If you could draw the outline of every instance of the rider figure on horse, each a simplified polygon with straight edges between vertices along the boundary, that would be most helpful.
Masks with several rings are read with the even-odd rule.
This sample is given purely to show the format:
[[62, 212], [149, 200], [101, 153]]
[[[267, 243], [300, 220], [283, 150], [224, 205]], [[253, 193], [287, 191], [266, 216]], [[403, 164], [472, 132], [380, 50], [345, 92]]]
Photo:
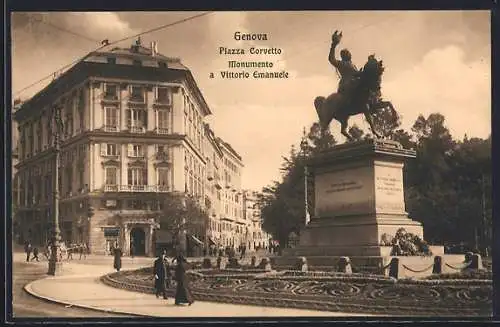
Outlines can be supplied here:
[[342, 33], [337, 31], [336, 30], [332, 36], [332, 42], [330, 50], [328, 59], [331, 64], [335, 67], [337, 71], [340, 75], [340, 79], [338, 89], [338, 93], [344, 95], [348, 95], [355, 85], [355, 80], [359, 77], [360, 73], [356, 67], [352, 62], [351, 54], [349, 50], [345, 49], [340, 51], [341, 60], [337, 60], [335, 53], [335, 50], [340, 41], [342, 37]]

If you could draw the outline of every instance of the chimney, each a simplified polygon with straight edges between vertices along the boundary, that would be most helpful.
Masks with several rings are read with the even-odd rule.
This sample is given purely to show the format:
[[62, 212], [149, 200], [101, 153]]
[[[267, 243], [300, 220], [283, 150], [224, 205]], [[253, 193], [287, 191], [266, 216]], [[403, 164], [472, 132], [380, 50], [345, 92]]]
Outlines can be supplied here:
[[153, 41], [152, 43], [151, 41], [151, 48], [152, 56], [156, 56], [158, 52], [157, 46], [157, 44], [158, 46], [157, 41]]

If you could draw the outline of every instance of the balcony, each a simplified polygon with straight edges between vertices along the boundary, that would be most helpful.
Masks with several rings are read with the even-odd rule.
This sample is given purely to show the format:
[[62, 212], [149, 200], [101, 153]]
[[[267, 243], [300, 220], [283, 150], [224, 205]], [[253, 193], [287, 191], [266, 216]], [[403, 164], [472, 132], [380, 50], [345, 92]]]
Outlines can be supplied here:
[[165, 135], [169, 134], [169, 132], [168, 128], [156, 128], [156, 134]]
[[157, 152], [155, 156], [156, 160], [165, 161], [165, 162], [169, 162], [170, 160], [168, 153], [164, 152]]
[[132, 104], [144, 104], [145, 102], [145, 96], [142, 94], [134, 94], [129, 97], [128, 102]]
[[161, 107], [167, 107], [171, 106], [171, 101], [169, 97], [167, 96], [163, 97], [160, 97], [155, 99], [154, 102], [154, 106]]
[[139, 134], [144, 134], [146, 130], [145, 127], [129, 126], [128, 128], [130, 133]]
[[170, 188], [168, 186], [164, 185], [104, 185], [104, 192], [157, 192], [161, 193], [170, 192]]
[[105, 103], [118, 103], [119, 101], [119, 99], [117, 95], [112, 93], [110, 94], [105, 94], [102, 99], [102, 102]]
[[104, 126], [104, 131], [107, 132], [118, 132], [118, 127], [116, 126]]

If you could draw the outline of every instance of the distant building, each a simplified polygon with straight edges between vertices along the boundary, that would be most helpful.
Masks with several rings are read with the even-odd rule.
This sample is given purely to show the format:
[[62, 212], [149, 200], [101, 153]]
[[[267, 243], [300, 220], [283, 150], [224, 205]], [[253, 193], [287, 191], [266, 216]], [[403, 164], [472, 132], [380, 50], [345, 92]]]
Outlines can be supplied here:
[[[106, 253], [116, 240], [120, 243], [125, 254], [129, 254], [132, 243], [137, 255], [154, 255], [156, 241], [160, 238], [157, 214], [161, 197], [179, 193], [188, 193], [203, 199], [212, 219], [204, 235], [193, 235], [196, 241], [236, 246], [243, 241], [246, 230], [241, 185], [242, 159], [228, 143], [217, 137], [203, 121], [211, 112], [190, 71], [179, 59], [166, 57], [138, 42], [129, 48], [119, 48], [91, 53], [24, 104], [14, 115], [19, 127], [19, 162], [16, 166], [19, 175], [18, 216], [22, 226], [22, 237], [40, 245], [48, 240], [52, 229], [51, 206], [53, 192], [52, 177], [54, 168], [53, 141], [54, 131], [53, 106], [61, 106], [64, 128], [62, 137], [60, 171], [60, 225], [63, 239], [68, 242], [88, 242], [92, 253]], [[89, 209], [94, 211], [93, 217], [89, 217]]]
[[251, 236], [251, 241], [248, 246], [248, 249], [252, 251], [261, 248], [261, 249], [269, 246], [270, 235], [262, 229], [262, 222], [261, 209], [258, 200], [259, 193], [254, 191], [244, 191], [245, 210], [246, 220], [248, 221], [249, 229]]

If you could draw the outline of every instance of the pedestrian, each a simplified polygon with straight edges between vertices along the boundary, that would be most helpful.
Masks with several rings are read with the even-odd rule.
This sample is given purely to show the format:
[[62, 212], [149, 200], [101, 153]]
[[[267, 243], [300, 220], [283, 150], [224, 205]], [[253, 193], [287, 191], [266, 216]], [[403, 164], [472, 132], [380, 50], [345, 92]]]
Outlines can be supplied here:
[[175, 271], [175, 277], [177, 284], [176, 292], [175, 297], [175, 305], [179, 305], [187, 303], [190, 305], [195, 302], [194, 301], [192, 294], [189, 288], [189, 284], [188, 277], [186, 272], [188, 268], [187, 260], [181, 255], [176, 258], [177, 264]]
[[171, 286], [172, 276], [170, 264], [168, 260], [167, 252], [168, 251], [164, 250], [164, 259], [166, 274], [165, 284], [167, 289], [169, 289]]
[[73, 259], [73, 254], [74, 248], [72, 244], [68, 244], [67, 251], [67, 259], [68, 261]]
[[33, 258], [31, 259], [32, 261], [36, 259], [37, 262], [39, 262], [39, 256], [38, 258], [39, 251], [37, 247], [34, 247], [33, 250]]
[[83, 244], [83, 255], [85, 260], [87, 255], [88, 254], [90, 253], [90, 250], [88, 245], [85, 241]]
[[32, 250], [32, 246], [30, 241], [26, 241], [25, 244], [24, 250], [26, 254], [26, 261], [28, 262], [30, 261], [30, 257]]
[[163, 299], [167, 299], [166, 290], [167, 285], [166, 284], [167, 273], [166, 269], [165, 260], [165, 253], [161, 253], [157, 258], [154, 263], [154, 277], [155, 283], [154, 281], [155, 292], [157, 299], [161, 294], [163, 297]]
[[135, 252], [135, 244], [132, 240], [130, 250], [130, 254], [131, 258], [134, 258]]
[[116, 242], [113, 249], [114, 261], [114, 269], [115, 269], [119, 272], [122, 266], [122, 261], [121, 256], [122, 258], [123, 253], [117, 242]]

